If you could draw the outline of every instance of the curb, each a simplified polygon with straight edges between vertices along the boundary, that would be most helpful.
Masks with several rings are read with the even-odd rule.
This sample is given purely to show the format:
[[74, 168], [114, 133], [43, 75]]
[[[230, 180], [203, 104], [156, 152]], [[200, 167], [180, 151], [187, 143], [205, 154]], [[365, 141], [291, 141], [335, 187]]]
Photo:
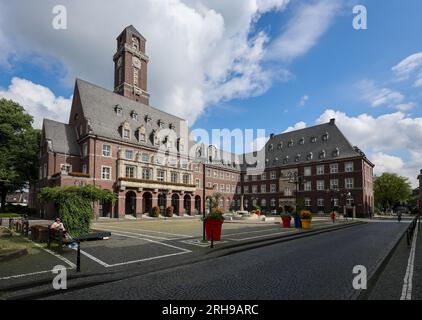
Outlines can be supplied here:
[[28, 254], [28, 250], [25, 248], [23, 249], [18, 249], [4, 254], [0, 254], [0, 262], [4, 262], [8, 261], [24, 256]]
[[396, 251], [398, 246], [403, 239], [407, 231], [407, 227], [403, 232], [403, 233], [398, 236], [391, 246], [384, 258], [381, 258], [379, 262], [374, 269], [374, 270], [368, 278], [367, 285], [367, 290], [360, 290], [350, 296], [350, 300], [368, 300], [368, 298], [371, 294], [380, 276], [390, 261], [392, 257]]
[[206, 255], [210, 255], [220, 251], [230, 251], [226, 253], [217, 256], [223, 256], [240, 252], [261, 247], [273, 244], [295, 240], [320, 234], [343, 229], [357, 226], [367, 224], [367, 222], [357, 221], [337, 226], [324, 227], [307, 231], [302, 231], [296, 234], [287, 234], [268, 238], [245, 242], [240, 242], [236, 244], [221, 246], [206, 254]]
[[[165, 267], [143, 273], [132, 274], [127, 276], [119, 276], [119, 274], [112, 273], [102, 274], [110, 276], [106, 279], [96, 278], [103, 276], [100, 274], [96, 274], [74, 275], [69, 278], [77, 281], [86, 278], [88, 281], [81, 283], [74, 283], [68, 287], [67, 292], [70, 292], [103, 284], [120, 281], [135, 277], [159, 272], [163, 272], [167, 270], [177, 268], [196, 263], [210, 260], [239, 252], [283, 242], [285, 242], [320, 234], [352, 227], [360, 225], [367, 224], [366, 222], [357, 221], [339, 226], [322, 228], [317, 230], [304, 231], [298, 234], [283, 235], [275, 237], [242, 243], [236, 244], [232, 246], [216, 248], [200, 256], [189, 259], [177, 265]], [[21, 294], [9, 296], [6, 293], [20, 288], [14, 287], [5, 288], [6, 300], [15, 300], [42, 299], [57, 294], [57, 292], [51, 289], [41, 288], [41, 287], [50, 283], [50, 281], [39, 281], [37, 283], [22, 285], [20, 289], [32, 287], [32, 289], [34, 284], [40, 287], [40, 291]]]

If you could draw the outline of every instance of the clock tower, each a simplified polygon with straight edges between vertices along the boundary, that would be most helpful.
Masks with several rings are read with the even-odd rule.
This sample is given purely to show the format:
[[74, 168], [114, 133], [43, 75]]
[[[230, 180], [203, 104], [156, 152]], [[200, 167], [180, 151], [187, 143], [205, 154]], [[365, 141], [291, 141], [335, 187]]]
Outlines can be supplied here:
[[125, 28], [121, 34], [117, 37], [117, 51], [113, 58], [115, 66], [114, 92], [144, 104], [149, 105], [149, 94], [147, 91], [147, 66], [149, 59], [145, 52], [146, 40], [132, 25]]

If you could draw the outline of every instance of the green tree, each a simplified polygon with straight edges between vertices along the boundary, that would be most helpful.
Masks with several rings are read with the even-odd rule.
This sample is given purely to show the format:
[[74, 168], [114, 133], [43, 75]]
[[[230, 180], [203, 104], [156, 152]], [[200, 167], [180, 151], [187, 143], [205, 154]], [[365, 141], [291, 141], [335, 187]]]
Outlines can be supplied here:
[[40, 200], [45, 203], [50, 201], [54, 202], [58, 212], [58, 214], [63, 222], [67, 231], [73, 236], [79, 236], [88, 233], [94, 216], [93, 207], [93, 202], [98, 201], [109, 201], [114, 205], [117, 197], [114, 193], [108, 190], [101, 189], [91, 185], [80, 187], [55, 187], [51, 188], [47, 187], [42, 189], [39, 195]]
[[32, 128], [33, 117], [26, 113], [23, 107], [14, 101], [4, 99], [0, 99], [0, 196], [1, 210], [4, 211], [7, 193], [27, 186], [29, 182], [37, 179], [38, 169], [38, 155], [40, 136], [40, 131]]
[[383, 173], [382, 175], [375, 178], [374, 185], [374, 192], [375, 204], [379, 209], [389, 211], [396, 205], [402, 203], [407, 202], [411, 199], [412, 195], [412, 189], [410, 184], [407, 178], [396, 175], [398, 174], [387, 173]]

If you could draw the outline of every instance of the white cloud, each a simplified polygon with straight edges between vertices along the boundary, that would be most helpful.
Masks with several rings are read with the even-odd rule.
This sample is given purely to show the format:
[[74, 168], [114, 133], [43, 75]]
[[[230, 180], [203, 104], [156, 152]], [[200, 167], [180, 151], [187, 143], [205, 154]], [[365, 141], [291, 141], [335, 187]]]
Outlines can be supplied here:
[[369, 80], [365, 79], [358, 83], [358, 87], [361, 91], [363, 100], [371, 104], [372, 107], [378, 107], [384, 105], [393, 106], [402, 102], [406, 98], [399, 92], [395, 91], [388, 88], [381, 88], [377, 86], [373, 81]]
[[267, 54], [267, 59], [281, 59], [287, 61], [294, 59], [303, 55], [315, 45], [323, 34], [328, 30], [340, 6], [339, 1], [324, 0], [320, 0], [300, 5], [298, 10], [289, 21], [284, 31], [281, 36], [274, 40]]
[[403, 80], [407, 79], [414, 73], [422, 69], [422, 52], [421, 52], [410, 55], [392, 68], [392, 70], [398, 78], [399, 80]]
[[375, 169], [375, 173], [377, 174], [381, 174], [385, 172], [392, 173], [397, 173], [397, 172], [402, 170], [405, 166], [404, 162], [400, 157], [394, 156], [389, 155], [381, 152], [376, 152], [378, 153], [374, 153], [371, 157], [371, 161], [372, 161], [376, 164]]
[[307, 126], [305, 122], [302, 121], [295, 124], [296, 125], [287, 128], [283, 133], [285, 133], [293, 131], [303, 129], [307, 127], [305, 126]]
[[61, 97], [56, 97], [50, 89], [27, 80], [14, 77], [12, 80], [10, 85], [7, 90], [0, 90], [0, 98], [4, 98], [14, 100], [23, 106], [27, 113], [31, 114], [34, 118], [34, 127], [41, 128], [43, 118], [47, 118], [63, 122], [67, 122], [68, 121], [72, 97], [68, 99]]
[[[59, 31], [50, 27], [53, 17], [52, 8], [57, 4], [57, 0], [47, 0], [40, 2], [24, 0], [17, 2], [1, 2], [0, 19], [0, 62], [10, 58], [10, 50], [3, 52], [3, 43], [9, 43], [14, 51], [13, 59], [22, 59], [36, 55], [44, 57], [48, 64], [55, 60], [61, 62], [67, 71], [66, 82], [69, 86], [73, 84], [75, 76], [112, 89], [113, 83], [113, 66], [112, 57], [116, 49], [115, 39], [125, 26], [132, 24], [147, 38], [147, 53], [150, 57], [148, 82], [152, 105], [186, 118], [193, 123], [203, 112], [205, 107], [211, 104], [235, 98], [244, 98], [264, 93], [271, 85], [273, 81], [289, 79], [290, 75], [286, 70], [265, 69], [262, 65], [269, 39], [266, 33], [255, 29], [255, 22], [260, 15], [272, 10], [284, 10], [290, 0], [172, 0], [166, 1], [146, 0], [142, 1], [122, 0], [117, 5], [114, 1], [93, 0], [89, 1], [75, 0], [64, 0], [60, 3], [66, 6], [68, 15], [68, 29]], [[6, 41], [2, 41], [1, 34], [6, 35]], [[254, 38], [250, 38], [251, 33], [257, 34]], [[116, 15], [116, 10], [125, 13]]]
[[[408, 177], [414, 187], [417, 184], [416, 177], [422, 165], [420, 161], [422, 153], [422, 118], [412, 118], [401, 112], [386, 114], [376, 117], [367, 114], [363, 114], [355, 116], [348, 116], [346, 113], [329, 109], [324, 112], [316, 121], [317, 124], [328, 122], [331, 118], [336, 118], [336, 123], [352, 144], [357, 145], [367, 154], [369, 159], [373, 161], [377, 167], [376, 172], [380, 173], [384, 169], [388, 171], [394, 171], [401, 175]], [[391, 157], [390, 152], [399, 153], [400, 157], [396, 155]]]
[[298, 104], [299, 108], [300, 107], [306, 106], [305, 105], [309, 99], [309, 96], [307, 95], [303, 95], [305, 96], [302, 96]]

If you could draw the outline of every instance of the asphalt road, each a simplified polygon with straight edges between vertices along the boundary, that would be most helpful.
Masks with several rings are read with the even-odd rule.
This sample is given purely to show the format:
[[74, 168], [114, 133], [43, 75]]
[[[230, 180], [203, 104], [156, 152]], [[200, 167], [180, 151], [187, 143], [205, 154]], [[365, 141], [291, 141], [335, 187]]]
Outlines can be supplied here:
[[372, 222], [365, 225], [259, 248], [221, 257], [212, 260], [174, 268], [101, 285], [60, 294], [48, 299], [210, 299], [327, 299], [351, 299], [356, 293], [352, 286], [354, 265], [366, 266], [369, 276], [378, 264], [385, 256], [409, 223], [385, 222]]

